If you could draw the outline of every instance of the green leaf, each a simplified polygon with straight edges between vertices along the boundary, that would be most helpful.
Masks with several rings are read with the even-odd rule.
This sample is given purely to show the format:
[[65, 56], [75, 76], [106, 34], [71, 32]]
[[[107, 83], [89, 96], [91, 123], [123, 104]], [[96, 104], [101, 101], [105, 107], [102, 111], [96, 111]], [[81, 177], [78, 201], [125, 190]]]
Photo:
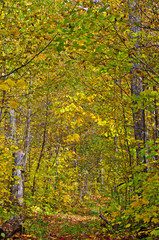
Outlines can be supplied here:
[[125, 226], [127, 228], [128, 228], [132, 225], [130, 223]]
[[153, 230], [150, 234], [155, 236], [159, 236], [159, 230]]
[[107, 7], [104, 7], [99, 10], [100, 13], [106, 11], [107, 9]]
[[3, 233], [1, 233], [1, 235], [4, 239], [5, 238], [5, 234]]

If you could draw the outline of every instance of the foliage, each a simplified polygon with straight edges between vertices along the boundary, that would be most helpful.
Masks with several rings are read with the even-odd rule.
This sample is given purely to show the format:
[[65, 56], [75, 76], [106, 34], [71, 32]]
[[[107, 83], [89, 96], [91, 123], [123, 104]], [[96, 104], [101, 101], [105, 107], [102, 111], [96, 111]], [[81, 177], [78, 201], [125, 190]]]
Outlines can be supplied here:
[[[158, 58], [158, 1], [133, 1], [137, 3], [136, 12], [136, 21], [132, 24], [130, 20], [134, 13], [134, 9], [125, 1], [114, 0], [102, 1], [40, 1], [0, 1], [0, 24], [1, 28], [0, 45], [0, 179], [0, 216], [3, 222], [21, 210], [12, 205], [10, 190], [13, 182], [12, 171], [14, 167], [14, 160], [13, 153], [21, 148], [26, 154], [27, 163], [25, 171], [24, 194], [24, 205], [27, 210], [26, 228], [32, 234], [36, 232], [40, 238], [48, 234], [48, 222], [43, 220], [43, 214], [61, 213], [87, 215], [92, 211], [96, 215], [100, 209], [111, 224], [102, 229], [96, 219], [86, 227], [83, 219], [73, 226], [64, 222], [60, 233], [64, 235], [68, 232], [76, 237], [87, 231], [93, 235], [97, 232], [107, 231], [116, 237], [123, 236], [125, 232], [131, 232], [133, 237], [143, 233], [151, 239], [158, 237], [158, 224], [159, 210], [158, 206], [159, 172], [158, 162], [159, 140], [159, 131]], [[132, 84], [135, 77], [136, 87], [135, 94], [132, 94]], [[141, 137], [136, 137], [136, 125]], [[137, 119], [141, 112], [145, 117]], [[141, 122], [145, 129], [140, 129]], [[138, 28], [136, 33], [131, 29]], [[31, 214], [31, 222], [27, 215]], [[139, 66], [134, 71], [133, 66]], [[115, 230], [114, 225], [120, 226]], [[97, 226], [92, 231], [93, 225]]]

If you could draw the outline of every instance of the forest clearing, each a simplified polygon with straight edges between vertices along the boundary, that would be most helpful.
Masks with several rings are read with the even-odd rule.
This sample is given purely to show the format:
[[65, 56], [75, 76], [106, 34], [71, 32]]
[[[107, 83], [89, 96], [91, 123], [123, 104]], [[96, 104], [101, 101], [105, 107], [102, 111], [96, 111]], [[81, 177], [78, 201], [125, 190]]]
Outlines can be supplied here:
[[159, 5], [157, 0], [48, 0], [0, 0], [0, 239], [32, 239], [42, 240], [61, 239], [80, 240], [84, 239], [129, 240], [134, 239], [155, 240], [159, 239], [159, 65]]

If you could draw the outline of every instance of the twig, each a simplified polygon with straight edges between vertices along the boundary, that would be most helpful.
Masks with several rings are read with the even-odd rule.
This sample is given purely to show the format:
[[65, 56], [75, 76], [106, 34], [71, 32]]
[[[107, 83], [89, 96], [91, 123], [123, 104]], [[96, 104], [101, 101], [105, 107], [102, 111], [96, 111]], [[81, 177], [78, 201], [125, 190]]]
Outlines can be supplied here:
[[20, 66], [16, 68], [10, 72], [1, 76], [0, 75], [0, 79], [7, 77], [15, 72], [16, 72], [21, 69], [25, 67], [30, 63], [38, 56], [46, 49], [49, 47], [49, 46], [54, 40], [57, 35], [57, 34], [52, 38], [54, 39], [50, 40], [50, 42], [40, 51], [34, 55], [31, 59], [27, 61], [23, 64]]
[[99, 215], [101, 218], [106, 224], [110, 225], [110, 223], [103, 215], [100, 209], [99, 214]]

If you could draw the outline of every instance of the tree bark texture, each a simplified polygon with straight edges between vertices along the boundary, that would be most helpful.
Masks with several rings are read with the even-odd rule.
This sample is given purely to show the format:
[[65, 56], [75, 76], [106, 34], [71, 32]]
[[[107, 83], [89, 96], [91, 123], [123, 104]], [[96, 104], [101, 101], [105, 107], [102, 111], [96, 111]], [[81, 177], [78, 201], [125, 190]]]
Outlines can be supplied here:
[[[135, 140], [139, 141], [138, 142], [138, 145], [136, 150], [137, 154], [137, 159], [138, 163], [143, 162], [145, 162], [145, 156], [141, 156], [140, 152], [143, 147], [145, 143], [145, 115], [144, 106], [142, 106], [142, 108], [133, 109], [133, 114], [134, 130]], [[140, 29], [139, 27], [140, 19], [139, 11], [138, 0], [134, 1], [130, 3], [128, 0], [129, 7], [129, 11], [130, 33], [130, 38], [134, 40], [133, 34], [135, 33], [136, 42], [134, 46], [136, 53], [135, 52], [136, 56], [140, 51], [138, 42], [140, 37], [139, 33]], [[143, 78], [141, 74], [141, 65], [140, 63], [136, 63], [136, 61], [135, 57], [131, 56], [132, 62], [133, 62], [133, 66], [131, 70], [132, 77], [131, 84], [131, 92], [132, 96], [136, 96], [137, 101], [140, 97], [141, 92], [144, 90], [143, 87]], [[138, 103], [135, 99], [134, 104], [138, 105]]]
[[2, 226], [0, 226], [0, 239], [4, 239], [1, 234], [3, 233], [5, 235], [5, 239], [10, 239], [10, 237], [12, 237], [15, 233], [20, 232], [21, 234], [22, 230], [22, 224], [21, 226], [22, 220], [19, 218], [14, 218], [10, 220], [9, 220], [2, 224]]
[[25, 154], [21, 150], [15, 153], [14, 154], [14, 166], [12, 174], [13, 180], [11, 189], [13, 205], [18, 205], [22, 206], [23, 205], [24, 189], [24, 179], [23, 174], [24, 176], [24, 167], [25, 169], [24, 162], [24, 156]]

